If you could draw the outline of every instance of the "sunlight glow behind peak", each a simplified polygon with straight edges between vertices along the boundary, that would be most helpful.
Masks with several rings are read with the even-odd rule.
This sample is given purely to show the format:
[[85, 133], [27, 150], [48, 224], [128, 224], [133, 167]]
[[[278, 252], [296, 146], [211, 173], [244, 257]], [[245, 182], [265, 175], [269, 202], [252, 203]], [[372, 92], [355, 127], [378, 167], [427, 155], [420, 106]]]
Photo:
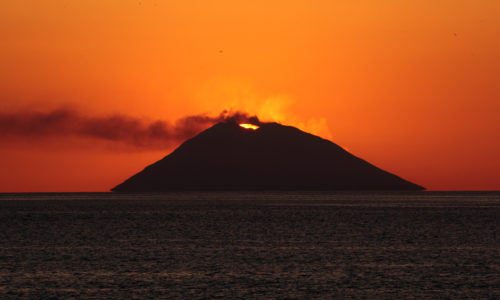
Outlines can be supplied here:
[[256, 130], [260, 127], [258, 126], [253, 124], [243, 123], [241, 124], [239, 124], [239, 126], [246, 129]]

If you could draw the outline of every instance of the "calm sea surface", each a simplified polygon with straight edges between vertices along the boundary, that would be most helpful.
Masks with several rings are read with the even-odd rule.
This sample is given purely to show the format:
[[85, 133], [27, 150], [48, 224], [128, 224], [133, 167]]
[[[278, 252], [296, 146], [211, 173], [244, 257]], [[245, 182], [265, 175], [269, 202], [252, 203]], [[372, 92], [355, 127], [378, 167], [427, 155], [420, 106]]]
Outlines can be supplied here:
[[500, 298], [500, 193], [425, 192], [421, 193], [364, 194], [338, 193], [186, 193], [126, 195], [112, 194], [0, 194], [0, 299], [19, 298], [188, 298], [376, 298]]

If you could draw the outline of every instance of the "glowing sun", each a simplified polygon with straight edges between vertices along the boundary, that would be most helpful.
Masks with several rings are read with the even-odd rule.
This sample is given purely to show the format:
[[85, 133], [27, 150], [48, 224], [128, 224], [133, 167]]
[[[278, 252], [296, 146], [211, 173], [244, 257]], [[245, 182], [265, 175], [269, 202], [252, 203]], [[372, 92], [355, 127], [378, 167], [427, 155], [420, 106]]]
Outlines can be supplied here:
[[243, 123], [241, 124], [239, 124], [239, 126], [246, 129], [256, 130], [260, 127], [258, 126], [253, 124]]

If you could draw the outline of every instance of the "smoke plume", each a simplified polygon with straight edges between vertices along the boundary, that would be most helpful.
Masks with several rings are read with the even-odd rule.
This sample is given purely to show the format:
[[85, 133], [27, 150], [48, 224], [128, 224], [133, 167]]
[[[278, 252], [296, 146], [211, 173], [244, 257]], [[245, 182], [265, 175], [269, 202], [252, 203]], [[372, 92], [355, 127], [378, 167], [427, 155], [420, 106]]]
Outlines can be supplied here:
[[201, 131], [216, 123], [225, 121], [244, 122], [258, 122], [257, 118], [242, 112], [234, 112], [224, 111], [215, 117], [202, 114], [183, 117], [174, 122], [159, 120], [150, 121], [130, 116], [119, 114], [101, 117], [90, 116], [73, 109], [61, 108], [48, 112], [16, 112], [6, 113], [0, 112], [0, 140], [19, 139], [39, 140], [49, 137], [72, 137], [91, 138], [121, 143], [139, 148], [152, 149], [164, 149], [192, 137]]

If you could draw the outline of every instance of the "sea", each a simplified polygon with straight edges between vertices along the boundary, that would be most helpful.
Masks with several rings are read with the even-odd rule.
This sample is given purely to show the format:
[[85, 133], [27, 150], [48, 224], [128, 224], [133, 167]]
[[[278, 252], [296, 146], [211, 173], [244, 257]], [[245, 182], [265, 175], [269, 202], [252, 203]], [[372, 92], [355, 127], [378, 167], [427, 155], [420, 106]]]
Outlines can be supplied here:
[[0, 299], [203, 299], [212, 298], [235, 299], [452, 299], [500, 299], [500, 192], [342, 193], [320, 192], [297, 193], [283, 192], [202, 192], [195, 193], [139, 194], [84, 193], [0, 194]]

